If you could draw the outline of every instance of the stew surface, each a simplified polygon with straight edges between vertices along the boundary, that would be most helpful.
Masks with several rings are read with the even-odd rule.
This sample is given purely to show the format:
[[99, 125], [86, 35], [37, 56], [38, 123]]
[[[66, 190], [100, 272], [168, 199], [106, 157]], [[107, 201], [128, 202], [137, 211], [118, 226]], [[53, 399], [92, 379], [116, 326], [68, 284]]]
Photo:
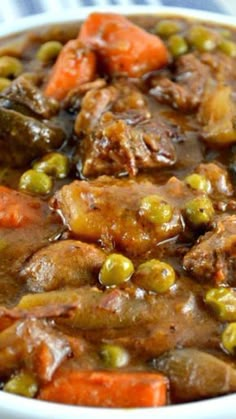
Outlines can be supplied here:
[[235, 192], [236, 170], [236, 29], [177, 17], [135, 16], [128, 19], [118, 15], [93, 13], [85, 22], [51, 26], [3, 39], [0, 44], [0, 378], [1, 390], [29, 397], [69, 404], [112, 407], [140, 407], [159, 406], [219, 396], [236, 391], [236, 201]]

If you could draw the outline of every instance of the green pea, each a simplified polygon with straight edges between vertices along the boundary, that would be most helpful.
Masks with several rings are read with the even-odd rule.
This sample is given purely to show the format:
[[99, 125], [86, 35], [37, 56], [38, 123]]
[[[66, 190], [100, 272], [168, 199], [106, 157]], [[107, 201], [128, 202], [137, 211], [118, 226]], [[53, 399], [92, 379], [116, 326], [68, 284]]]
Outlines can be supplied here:
[[188, 40], [190, 44], [190, 45], [194, 47], [200, 51], [210, 51], [214, 50], [217, 44], [217, 37], [215, 33], [209, 29], [205, 27], [200, 25], [196, 25], [196, 26], [191, 27], [188, 33]]
[[22, 73], [23, 69], [23, 66], [21, 62], [16, 58], [8, 56], [4, 56], [0, 57], [0, 77], [7, 78], [14, 78], [18, 76]]
[[232, 323], [228, 325], [227, 325], [222, 335], [222, 344], [224, 349], [231, 354], [235, 355], [236, 351], [236, 323]]
[[231, 288], [217, 287], [219, 288], [213, 288], [209, 290], [206, 294], [205, 298], [205, 302], [209, 305], [216, 314], [218, 318], [222, 321], [236, 321], [236, 292]]
[[31, 398], [35, 396], [38, 390], [38, 386], [37, 382], [35, 378], [32, 374], [25, 372], [20, 372], [20, 373], [11, 378], [5, 385], [4, 387], [4, 391], [15, 394], [20, 395]]
[[197, 227], [201, 226], [206, 225], [211, 222], [212, 219], [214, 215], [214, 209], [211, 201], [208, 197], [204, 196], [199, 196], [189, 201], [185, 204], [185, 217], [192, 225]]
[[156, 34], [160, 35], [162, 37], [168, 37], [176, 33], [180, 32], [181, 28], [181, 25], [176, 21], [165, 19], [163, 19], [157, 23], [154, 30]]
[[222, 37], [226, 39], [230, 39], [232, 35], [231, 31], [225, 28], [222, 29], [221, 28], [219, 32]]
[[99, 274], [99, 279], [100, 283], [106, 286], [112, 286], [121, 284], [129, 280], [132, 275], [134, 271], [134, 267], [132, 261], [124, 256], [120, 254], [115, 254], [115, 253], [108, 256], [103, 264]]
[[174, 57], [176, 57], [186, 53], [188, 50], [188, 46], [183, 36], [179, 35], [171, 35], [168, 41], [168, 46], [171, 53]]
[[48, 41], [41, 45], [36, 54], [36, 58], [40, 61], [44, 63], [45, 63], [49, 62], [57, 57], [61, 50], [62, 50], [63, 46], [60, 42], [56, 41]]
[[11, 81], [7, 78], [4, 77], [0, 77], [0, 92], [1, 92], [7, 88], [11, 85]]
[[236, 57], [236, 43], [232, 41], [228, 40], [222, 40], [219, 45], [219, 49], [227, 55], [231, 57]]
[[133, 278], [133, 282], [139, 286], [139, 287], [144, 289], [148, 291], [152, 291], [158, 293], [163, 293], [169, 290], [171, 286], [175, 283], [175, 272], [171, 265], [160, 261], [156, 259], [152, 259], [139, 265], [139, 266]]
[[211, 187], [209, 180], [204, 176], [196, 173], [193, 173], [185, 178], [185, 180], [186, 184], [192, 188], [192, 189], [204, 192], [209, 192]]
[[67, 156], [61, 153], [55, 152], [53, 152], [46, 155], [41, 159], [37, 161], [33, 164], [33, 169], [39, 172], [43, 172], [49, 175], [54, 176], [61, 179], [66, 177], [68, 175], [69, 169], [69, 160]]
[[52, 180], [47, 174], [40, 172], [31, 169], [23, 173], [20, 179], [19, 184], [19, 189], [27, 191], [32, 193], [45, 195], [51, 192], [52, 188], [53, 185]]
[[100, 355], [103, 362], [106, 367], [111, 368], [120, 368], [128, 364], [129, 360], [129, 355], [127, 351], [122, 347], [117, 345], [109, 344], [103, 344], [101, 347], [100, 351]]
[[161, 224], [168, 223], [172, 218], [173, 214], [173, 210], [171, 206], [171, 205], [166, 202], [160, 197], [157, 195], [151, 195], [144, 197], [141, 201], [140, 207], [139, 211], [141, 216], [142, 216], [149, 221], [154, 224], [161, 225]]

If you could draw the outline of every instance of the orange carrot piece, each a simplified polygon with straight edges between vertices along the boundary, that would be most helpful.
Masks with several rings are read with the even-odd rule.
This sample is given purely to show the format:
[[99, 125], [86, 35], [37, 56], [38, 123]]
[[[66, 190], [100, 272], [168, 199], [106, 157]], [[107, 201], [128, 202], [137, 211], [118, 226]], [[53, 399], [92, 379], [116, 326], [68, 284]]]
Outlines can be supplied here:
[[147, 32], [134, 24], [125, 17], [120, 15], [107, 13], [91, 13], [82, 26], [79, 35], [79, 39], [87, 45], [92, 47], [97, 52], [103, 60], [105, 69], [111, 74], [124, 74], [133, 77], [139, 77], [146, 73], [160, 68], [167, 64], [168, 60], [168, 54], [167, 49], [160, 38]]
[[40, 202], [29, 196], [24, 195], [17, 191], [11, 189], [4, 186], [0, 186], [0, 227], [11, 228], [15, 228], [20, 227], [28, 222], [35, 220], [36, 222], [40, 217], [40, 213], [37, 211], [41, 208]]
[[82, 371], [58, 370], [52, 381], [41, 388], [39, 395], [39, 399], [63, 403], [88, 406], [107, 407], [125, 408], [134, 407], [149, 407], [162, 406], [166, 404], [167, 380], [163, 375], [155, 373], [155, 374], [144, 372], [126, 372]]
[[53, 68], [44, 92], [46, 96], [54, 97], [55, 99], [60, 100], [64, 99], [68, 92], [81, 84], [92, 81], [94, 79], [96, 71], [96, 57], [94, 52], [85, 47], [78, 39], [69, 41], [62, 49]]

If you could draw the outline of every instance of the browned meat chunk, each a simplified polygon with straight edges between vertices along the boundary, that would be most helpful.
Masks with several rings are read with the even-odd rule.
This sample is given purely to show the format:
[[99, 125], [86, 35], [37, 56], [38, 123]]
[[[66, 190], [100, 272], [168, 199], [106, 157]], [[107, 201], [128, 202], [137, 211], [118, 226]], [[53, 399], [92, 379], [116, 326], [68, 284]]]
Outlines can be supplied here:
[[218, 221], [214, 230], [205, 234], [205, 235], [201, 237], [199, 241], [184, 257], [184, 268], [188, 271], [200, 281], [205, 279], [214, 281], [216, 284], [223, 283], [232, 285], [236, 285], [236, 215], [224, 217]]
[[81, 133], [85, 133], [89, 134], [97, 125], [100, 118], [105, 111], [109, 109], [112, 103], [117, 99], [118, 95], [118, 91], [114, 86], [109, 86], [101, 89], [93, 89], [88, 91], [85, 95], [82, 101], [81, 106], [81, 111], [79, 112], [75, 122], [75, 131], [79, 136]]
[[103, 251], [97, 248], [93, 245], [74, 240], [66, 240], [62, 241], [56, 242], [36, 252], [27, 263], [21, 272], [21, 276], [26, 280], [28, 289], [35, 292], [48, 291], [56, 289], [65, 286], [78, 286], [97, 283], [97, 275], [101, 266], [105, 259], [105, 255]]
[[58, 102], [51, 98], [44, 96], [41, 90], [36, 87], [30, 79], [23, 75], [19, 77], [11, 83], [10, 87], [4, 90], [4, 91], [0, 96], [0, 105], [7, 108], [22, 112], [26, 114], [30, 112], [43, 118], [48, 119], [55, 115], [59, 111], [59, 106]]
[[171, 351], [160, 358], [154, 361], [155, 367], [160, 371], [165, 373], [170, 380], [170, 386], [171, 396], [173, 400], [179, 402], [196, 400], [204, 398], [214, 397], [236, 391], [236, 369], [234, 368], [228, 363], [208, 353], [200, 351], [196, 349], [177, 349]]
[[105, 174], [120, 174], [125, 172], [135, 176], [139, 169], [153, 168], [157, 168], [171, 165], [175, 163], [176, 157], [175, 148], [172, 141], [177, 138], [177, 133], [176, 129], [165, 123], [159, 116], [155, 121], [149, 120], [151, 115], [144, 95], [136, 86], [120, 81], [112, 85], [104, 87], [101, 89], [93, 89], [87, 92], [82, 101], [81, 110], [78, 115], [75, 124], [75, 131], [81, 140], [78, 149], [76, 158], [82, 159], [82, 174], [87, 177]]
[[188, 54], [180, 57], [176, 63], [176, 71], [174, 81], [172, 81], [168, 78], [159, 78], [153, 80], [153, 87], [150, 92], [159, 102], [167, 104], [183, 111], [191, 111], [198, 107], [208, 78], [210, 74], [209, 68], [204, 64], [193, 54]]
[[[37, 320], [33, 318], [14, 323], [14, 324], [0, 333], [0, 375], [7, 375], [16, 369], [26, 366], [34, 371], [41, 380], [50, 380], [53, 374], [57, 368], [65, 358], [71, 351], [69, 343], [63, 334], [53, 329], [43, 320]], [[47, 361], [42, 364], [40, 362], [40, 356], [44, 351], [44, 357]]]
[[164, 167], [173, 165], [176, 160], [175, 148], [172, 141], [177, 137], [176, 130], [164, 123], [161, 119], [153, 121], [146, 121], [131, 125], [132, 117], [140, 119], [140, 115], [125, 115], [117, 118], [111, 113], [105, 113], [101, 119], [99, 124], [93, 133], [85, 137], [81, 143], [80, 151], [82, 156], [84, 176], [97, 176], [103, 174], [115, 174], [128, 173], [135, 176], [139, 169], [147, 169]]
[[204, 176], [210, 181], [211, 185], [211, 189], [210, 193], [214, 194], [214, 196], [223, 195], [227, 196], [231, 196], [233, 193], [233, 187], [230, 180], [229, 175], [226, 169], [218, 164], [214, 163], [202, 163], [197, 167], [196, 172]]
[[[164, 240], [174, 237], [182, 231], [181, 217], [177, 205], [181, 205], [185, 199], [191, 197], [191, 191], [181, 182], [175, 178], [171, 178], [167, 184], [162, 186], [157, 186], [148, 182], [142, 183], [137, 183], [132, 180], [115, 180], [104, 176], [92, 182], [82, 181], [75, 181], [69, 185], [65, 185], [55, 196], [55, 207], [60, 209], [66, 222], [75, 236], [82, 240], [93, 242], [101, 242], [108, 247], [121, 249], [130, 254], [140, 254], [155, 247], [159, 243]], [[163, 224], [155, 224], [143, 218], [140, 213], [140, 207], [142, 198], [152, 194], [157, 194], [176, 208], [170, 221]]]

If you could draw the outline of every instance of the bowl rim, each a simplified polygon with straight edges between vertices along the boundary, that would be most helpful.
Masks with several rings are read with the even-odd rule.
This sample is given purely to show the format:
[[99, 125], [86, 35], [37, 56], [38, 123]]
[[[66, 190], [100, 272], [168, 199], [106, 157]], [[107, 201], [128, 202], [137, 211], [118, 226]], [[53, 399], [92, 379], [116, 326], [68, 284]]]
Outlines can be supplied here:
[[[67, 405], [33, 399], [28, 399], [0, 391], [0, 417], [3, 419], [7, 418], [32, 419], [65, 419], [66, 417], [75, 418], [94, 419], [94, 413], [100, 419], [110, 419], [111, 412], [114, 419], [120, 419], [120, 415], [125, 419], [136, 419], [138, 414], [145, 414], [146, 419], [153, 419], [153, 414], [158, 413], [158, 419], [167, 419], [186, 418], [197, 419], [216, 418], [215, 414], [220, 414], [219, 418], [231, 418], [230, 413], [233, 419], [236, 405], [236, 394], [234, 394], [193, 402], [154, 408], [116, 409], [87, 407], [81, 406]], [[179, 7], [170, 7], [150, 5], [137, 5], [117, 6], [105, 5], [99, 8], [95, 6], [89, 7], [79, 7], [68, 10], [62, 10], [57, 13], [48, 12], [21, 18], [0, 25], [0, 38], [11, 35], [16, 35], [22, 32], [52, 24], [73, 22], [83, 20], [90, 13], [95, 11], [104, 12], [113, 12], [127, 15], [132, 14], [136, 15], [145, 14], [179, 16], [221, 24], [228, 26], [236, 26], [236, 20], [234, 16], [199, 10]]]

